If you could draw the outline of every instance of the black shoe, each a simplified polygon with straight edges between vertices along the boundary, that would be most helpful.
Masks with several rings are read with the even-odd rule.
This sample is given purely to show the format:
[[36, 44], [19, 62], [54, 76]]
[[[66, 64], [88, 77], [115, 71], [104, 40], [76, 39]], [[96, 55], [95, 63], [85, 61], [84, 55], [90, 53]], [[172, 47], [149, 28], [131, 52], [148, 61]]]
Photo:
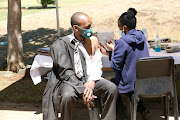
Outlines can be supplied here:
[[150, 118], [151, 113], [150, 112], [147, 108], [146, 110], [145, 110], [142, 112], [140, 112], [141, 115], [143, 120], [149, 120]]

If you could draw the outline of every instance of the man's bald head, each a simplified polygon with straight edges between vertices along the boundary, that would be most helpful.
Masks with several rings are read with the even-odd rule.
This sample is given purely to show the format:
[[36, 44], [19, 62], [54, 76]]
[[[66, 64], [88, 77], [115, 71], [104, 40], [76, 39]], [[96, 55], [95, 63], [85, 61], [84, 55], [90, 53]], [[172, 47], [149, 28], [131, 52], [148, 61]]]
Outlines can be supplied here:
[[71, 25], [73, 28], [73, 25], [79, 25], [79, 27], [81, 23], [80, 20], [81, 19], [87, 20], [86, 19], [90, 17], [86, 14], [81, 12], [77, 12], [73, 14], [71, 18]]

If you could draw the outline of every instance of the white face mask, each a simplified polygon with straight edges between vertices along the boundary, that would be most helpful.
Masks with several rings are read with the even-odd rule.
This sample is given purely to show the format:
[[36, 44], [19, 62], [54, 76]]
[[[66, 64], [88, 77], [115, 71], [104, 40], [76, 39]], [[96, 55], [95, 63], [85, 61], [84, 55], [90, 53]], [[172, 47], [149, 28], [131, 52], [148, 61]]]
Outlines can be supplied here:
[[125, 36], [124, 30], [124, 26], [123, 25], [123, 30], [120, 30], [119, 33], [121, 37], [124, 36]]

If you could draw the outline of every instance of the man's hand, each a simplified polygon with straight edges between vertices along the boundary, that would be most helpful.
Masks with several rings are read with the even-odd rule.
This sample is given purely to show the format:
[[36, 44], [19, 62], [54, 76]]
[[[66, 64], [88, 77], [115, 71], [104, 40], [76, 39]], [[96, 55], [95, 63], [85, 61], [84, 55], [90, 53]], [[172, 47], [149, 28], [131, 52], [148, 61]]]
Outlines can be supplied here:
[[83, 94], [82, 95], [85, 106], [86, 104], [88, 108], [90, 111], [90, 104], [93, 108], [94, 106], [93, 102], [95, 97], [96, 99], [97, 97], [93, 95], [94, 85], [95, 87], [95, 82], [93, 81], [89, 81], [84, 84], [85, 89]]

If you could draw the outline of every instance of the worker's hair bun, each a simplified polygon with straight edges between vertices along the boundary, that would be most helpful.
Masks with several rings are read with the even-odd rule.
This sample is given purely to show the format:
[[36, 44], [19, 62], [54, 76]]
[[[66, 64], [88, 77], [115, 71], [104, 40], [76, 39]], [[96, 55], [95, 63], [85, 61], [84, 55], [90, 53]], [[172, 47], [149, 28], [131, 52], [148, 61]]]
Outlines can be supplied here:
[[129, 20], [130, 18], [130, 20], [136, 17], [134, 16], [137, 14], [137, 10], [136, 12], [135, 8], [129, 8], [127, 12], [127, 16]]

